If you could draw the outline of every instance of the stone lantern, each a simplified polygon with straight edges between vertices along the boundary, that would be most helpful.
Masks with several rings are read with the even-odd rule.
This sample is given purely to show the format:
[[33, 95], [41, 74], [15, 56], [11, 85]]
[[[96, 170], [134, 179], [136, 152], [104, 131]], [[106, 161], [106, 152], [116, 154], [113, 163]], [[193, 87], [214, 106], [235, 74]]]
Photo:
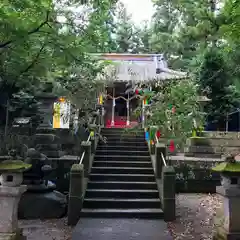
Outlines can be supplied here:
[[228, 156], [225, 162], [219, 164], [213, 168], [213, 171], [219, 172], [222, 178], [221, 186], [217, 187], [217, 193], [221, 195], [223, 199], [223, 206], [221, 210], [220, 208], [216, 215], [215, 220], [215, 228], [216, 226], [215, 232], [213, 238], [215, 240], [223, 239], [224, 240], [240, 240], [240, 223], [239, 219], [240, 207], [240, 162], [236, 162], [233, 156]]
[[27, 186], [21, 185], [23, 181], [23, 172], [31, 167], [31, 164], [26, 164], [21, 161], [8, 160], [0, 163], [0, 195], [0, 239], [8, 240], [25, 239], [18, 227], [18, 204], [22, 194], [27, 190]]

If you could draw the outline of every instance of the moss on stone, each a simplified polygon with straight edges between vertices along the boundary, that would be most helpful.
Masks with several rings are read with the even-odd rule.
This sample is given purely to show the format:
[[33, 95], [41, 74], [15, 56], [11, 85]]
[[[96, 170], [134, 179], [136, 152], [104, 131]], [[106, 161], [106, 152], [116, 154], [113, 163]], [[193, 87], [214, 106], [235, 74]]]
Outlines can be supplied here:
[[240, 174], [240, 163], [236, 162], [235, 163], [223, 162], [212, 168], [213, 171], [220, 172], [239, 172]]
[[83, 171], [84, 167], [84, 165], [82, 164], [73, 164], [71, 168], [71, 172], [79, 172]]
[[32, 165], [31, 164], [27, 164], [22, 161], [18, 160], [7, 160], [0, 163], [0, 172], [4, 172], [21, 171], [19, 172], [25, 171], [31, 168]]

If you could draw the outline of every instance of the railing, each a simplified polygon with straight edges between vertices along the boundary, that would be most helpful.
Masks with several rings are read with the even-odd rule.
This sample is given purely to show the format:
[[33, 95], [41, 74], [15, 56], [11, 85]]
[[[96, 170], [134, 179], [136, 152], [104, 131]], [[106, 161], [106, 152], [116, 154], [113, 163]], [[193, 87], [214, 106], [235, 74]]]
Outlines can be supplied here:
[[176, 216], [175, 193], [175, 171], [173, 167], [168, 165], [166, 161], [167, 149], [166, 144], [164, 143], [160, 143], [157, 137], [155, 135], [155, 143], [154, 145], [150, 143], [149, 147], [154, 167], [155, 177], [156, 175], [156, 180], [160, 196], [161, 203], [164, 214], [164, 220], [167, 221], [171, 221], [175, 220]]
[[[161, 158], [163, 162], [164, 166], [168, 166], [167, 165], [163, 152], [159, 153], [161, 154]], [[159, 141], [156, 135], [155, 138], [156, 143], [159, 143]]]
[[[84, 151], [83, 152], [80, 159], [79, 164], [82, 164], [83, 162], [83, 160], [85, 156], [86, 150]], [[89, 135], [87, 141], [86, 140], [87, 143], [90, 142], [91, 137], [89, 133]]]
[[[82, 164], [83, 162], [84, 156], [85, 158], [86, 150], [84, 150], [82, 154], [80, 159], [79, 164]], [[86, 142], [88, 142], [86, 143], [90, 142], [91, 138], [91, 129], [87, 140]], [[96, 117], [93, 122], [93, 125], [97, 124], [96, 123]], [[99, 110], [96, 112], [99, 113]]]
[[[81, 148], [83, 148], [83, 151], [81, 155], [80, 160], [77, 164], [73, 164], [70, 173], [70, 184], [69, 191], [68, 214], [68, 225], [76, 225], [80, 217], [81, 211], [83, 205], [83, 201], [85, 196], [86, 189], [88, 182], [89, 175], [91, 168], [97, 143], [97, 138], [98, 134], [96, 128], [100, 130], [99, 128], [101, 127], [100, 118], [97, 119], [99, 120], [96, 125], [96, 117], [93, 122], [90, 126], [90, 132], [87, 141], [83, 141], [81, 144]], [[91, 132], [94, 131], [94, 135], [92, 139]]]

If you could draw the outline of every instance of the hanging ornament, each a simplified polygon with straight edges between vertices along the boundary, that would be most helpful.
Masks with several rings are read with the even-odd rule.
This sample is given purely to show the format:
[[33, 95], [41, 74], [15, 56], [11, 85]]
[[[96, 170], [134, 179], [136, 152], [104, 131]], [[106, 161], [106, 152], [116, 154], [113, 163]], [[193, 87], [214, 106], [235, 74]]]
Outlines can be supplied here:
[[176, 109], [173, 105], [172, 109], [172, 113], [175, 113], [176, 111]]
[[161, 134], [159, 130], [157, 130], [156, 133], [156, 137], [159, 139], [161, 136]]
[[94, 131], [91, 131], [90, 133], [90, 137], [94, 137]]
[[192, 137], [196, 137], [197, 136], [196, 131], [194, 128], [192, 132]]
[[149, 141], [149, 132], [145, 132], [145, 140], [148, 141]]
[[175, 150], [175, 145], [173, 140], [170, 140], [169, 148], [170, 152], [174, 152]]
[[100, 95], [99, 100], [99, 102], [102, 106], [103, 102], [103, 95]]
[[135, 94], [139, 95], [137, 94], [139, 94], [139, 90], [137, 88], [135, 91]]
[[154, 132], [155, 133], [153, 128], [151, 128], [150, 131], [150, 139], [153, 140], [154, 138], [154, 134], [155, 136]]

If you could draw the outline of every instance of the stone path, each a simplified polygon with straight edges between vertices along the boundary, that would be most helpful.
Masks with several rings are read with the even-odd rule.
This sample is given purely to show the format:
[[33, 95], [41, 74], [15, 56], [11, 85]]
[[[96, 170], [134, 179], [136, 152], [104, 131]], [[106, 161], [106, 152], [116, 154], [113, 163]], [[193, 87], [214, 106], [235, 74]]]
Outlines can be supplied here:
[[73, 231], [72, 236], [72, 240], [124, 240], [150, 240], [148, 239], [155, 240], [171, 240], [173, 239], [170, 234], [167, 228], [167, 224], [162, 220], [157, 220], [135, 219], [99, 219], [85, 218], [80, 220]]

